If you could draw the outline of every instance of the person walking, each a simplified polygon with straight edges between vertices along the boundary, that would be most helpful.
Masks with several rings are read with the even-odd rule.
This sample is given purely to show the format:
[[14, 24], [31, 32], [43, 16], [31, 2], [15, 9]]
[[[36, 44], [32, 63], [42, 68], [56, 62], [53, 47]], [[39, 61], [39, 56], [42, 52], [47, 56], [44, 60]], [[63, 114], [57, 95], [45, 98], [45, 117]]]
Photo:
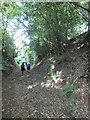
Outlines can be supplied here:
[[21, 64], [21, 68], [22, 74], [22, 76], [25, 70], [25, 67], [24, 62]]
[[27, 66], [27, 72], [31, 71], [30, 70], [30, 63], [29, 63], [25, 65]]

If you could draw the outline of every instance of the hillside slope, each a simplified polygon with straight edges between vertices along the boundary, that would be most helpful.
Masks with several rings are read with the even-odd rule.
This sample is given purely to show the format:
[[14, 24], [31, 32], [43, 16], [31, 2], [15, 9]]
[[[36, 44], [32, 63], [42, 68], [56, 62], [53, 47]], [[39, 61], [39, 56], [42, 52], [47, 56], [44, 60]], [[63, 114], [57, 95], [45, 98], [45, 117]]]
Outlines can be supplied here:
[[[15, 70], [7, 79], [3, 79], [2, 84], [3, 82], [3, 107], [2, 111], [3, 115], [3, 118], [68, 118], [72, 117], [81, 118], [89, 118], [88, 105], [88, 93], [87, 72], [87, 61], [88, 63], [87, 55], [87, 51], [86, 47], [81, 46], [81, 43], [78, 47], [78, 45], [74, 40], [73, 46], [67, 47], [63, 53], [62, 54], [63, 58], [62, 62], [59, 58], [61, 56], [56, 56], [54, 55], [44, 60], [34, 68], [30, 71], [30, 73], [25, 72], [23, 76], [22, 76], [20, 71], [19, 70]], [[72, 102], [68, 99], [70, 95], [69, 93], [69, 96], [66, 95], [62, 97], [60, 94], [61, 88], [68, 82], [73, 83], [75, 91], [74, 93], [75, 93], [73, 97], [73, 102]], [[54, 71], [58, 73], [56, 80], [57, 81], [53, 81], [48, 75], [52, 66], [56, 67], [54, 69]]]

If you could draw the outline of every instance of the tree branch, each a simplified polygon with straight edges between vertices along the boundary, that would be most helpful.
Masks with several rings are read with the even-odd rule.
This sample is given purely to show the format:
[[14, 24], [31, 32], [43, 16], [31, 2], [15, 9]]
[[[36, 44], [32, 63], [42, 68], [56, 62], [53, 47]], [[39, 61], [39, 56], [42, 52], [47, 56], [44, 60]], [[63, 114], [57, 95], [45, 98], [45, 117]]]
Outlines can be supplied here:
[[75, 2], [70, 4], [74, 4], [74, 5], [79, 7], [83, 9], [88, 12], [90, 12], [90, 10], [87, 9], [78, 4], [78, 3]]
[[19, 19], [17, 19], [19, 23], [20, 22], [25, 28], [29, 28], [23, 23], [25, 22], [23, 22]]
[[77, 13], [82, 16], [83, 19], [88, 22], [88, 17], [87, 17], [82, 13], [80, 12], [80, 8], [78, 11], [77, 9], [73, 4], [72, 5], [76, 10]]

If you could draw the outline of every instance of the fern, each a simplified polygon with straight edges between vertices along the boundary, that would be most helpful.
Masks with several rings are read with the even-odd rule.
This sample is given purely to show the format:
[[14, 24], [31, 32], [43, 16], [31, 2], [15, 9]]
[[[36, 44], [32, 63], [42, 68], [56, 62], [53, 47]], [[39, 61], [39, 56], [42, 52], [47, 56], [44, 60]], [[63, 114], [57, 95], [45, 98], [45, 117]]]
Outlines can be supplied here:
[[56, 76], [57, 76], [55, 72], [54, 71], [50, 71], [48, 74], [48, 75], [51, 79], [55, 81], [56, 80]]

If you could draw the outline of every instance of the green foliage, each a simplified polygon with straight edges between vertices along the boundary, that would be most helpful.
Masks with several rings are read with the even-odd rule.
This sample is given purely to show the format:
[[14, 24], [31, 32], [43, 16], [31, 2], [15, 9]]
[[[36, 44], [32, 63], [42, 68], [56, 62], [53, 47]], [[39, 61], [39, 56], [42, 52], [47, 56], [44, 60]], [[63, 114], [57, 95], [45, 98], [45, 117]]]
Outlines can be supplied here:
[[69, 83], [67, 83], [67, 84], [63, 86], [62, 90], [60, 92], [60, 96], [65, 96], [66, 95], [70, 96], [72, 92], [73, 94], [74, 90], [74, 86]]
[[[82, 24], [83, 26], [83, 23], [87, 24], [83, 18], [78, 14], [76, 9], [74, 8], [72, 4], [66, 3], [29, 3], [25, 2], [27, 3], [22, 4], [24, 8], [23, 11], [23, 16], [25, 21], [26, 19], [29, 23], [28, 28], [27, 26], [26, 33], [27, 31], [29, 38], [30, 36], [30, 45], [31, 51], [33, 51], [35, 50], [37, 56], [39, 55], [44, 56], [50, 53], [50, 49], [51, 50], [57, 51], [57, 52], [62, 50], [63, 43], [66, 43], [68, 40], [69, 39], [81, 32], [83, 31], [79, 29]], [[62, 62], [63, 60], [63, 58], [57, 58], [59, 59], [58, 61]], [[77, 26], [79, 27], [76, 27]], [[33, 46], [35, 47], [32, 47]]]
[[54, 71], [50, 71], [48, 74], [48, 75], [51, 79], [55, 81], [57, 76], [55, 72]]
[[[11, 20], [17, 19], [18, 23], [20, 23], [20, 26], [23, 26], [30, 39], [30, 43], [28, 46], [30, 49], [24, 47], [24, 55], [29, 57], [25, 59], [27, 59], [34, 64], [39, 55], [43, 57], [46, 56], [51, 55], [52, 53], [51, 51], [53, 50], [55, 54], [55, 50], [57, 52], [63, 51], [62, 50], [63, 43], [68, 43], [69, 39], [79, 34], [84, 30], [80, 29], [80, 25], [82, 27], [83, 23], [85, 27], [85, 25], [88, 23], [77, 13], [80, 13], [80, 10], [76, 9], [73, 4], [68, 3], [58, 2], [53, 3], [51, 2], [47, 3], [42, 3], [24, 2], [20, 2], [19, 4], [15, 2], [7, 3], [2, 2], [0, 5], [0, 11], [1, 11], [0, 15], [3, 19], [3, 30], [7, 25], [8, 21]], [[57, 58], [57, 63], [60, 63], [64, 61], [64, 58], [60, 57], [61, 58]], [[87, 8], [87, 3], [81, 3], [81, 5]], [[88, 14], [85, 12], [86, 18]], [[28, 25], [24, 24], [28, 21]], [[9, 47], [10, 49], [12, 48], [10, 47]]]
[[0, 15], [1, 19], [0, 28], [1, 26], [0, 30], [1, 38], [0, 40], [2, 41], [2, 57], [3, 61], [2, 68], [4, 70], [8, 70], [9, 68], [9, 71], [12, 67], [13, 64], [14, 66], [14, 58], [16, 53], [15, 52], [15, 46], [13, 42], [13, 39], [10, 35], [7, 28], [8, 28], [10, 20], [14, 19], [15, 17], [21, 15], [17, 13], [21, 13], [20, 12], [19, 8], [15, 2], [7, 3], [9, 2], [4, 3], [6, 2], [1, 2], [0, 5]]
[[2, 64], [0, 62], [0, 70], [2, 70]]
[[4, 15], [6, 16], [4, 17], [8, 16], [11, 20], [13, 17], [17, 17], [21, 15], [21, 12], [22, 8], [18, 6], [16, 2], [12, 2], [10, 3], [6, 2], [2, 2], [1, 4], [0, 2], [0, 10], [3, 14]]
[[3, 42], [2, 47], [2, 69], [3, 71], [7, 71], [7, 72], [13, 69], [14, 65], [15, 65], [14, 62], [15, 49], [15, 45], [14, 45], [13, 41], [10, 36], [5, 29], [3, 36], [2, 37], [2, 44]]
[[64, 56], [58, 56], [56, 59], [56, 63], [59, 64], [63, 62], [64, 62], [65, 58]]

